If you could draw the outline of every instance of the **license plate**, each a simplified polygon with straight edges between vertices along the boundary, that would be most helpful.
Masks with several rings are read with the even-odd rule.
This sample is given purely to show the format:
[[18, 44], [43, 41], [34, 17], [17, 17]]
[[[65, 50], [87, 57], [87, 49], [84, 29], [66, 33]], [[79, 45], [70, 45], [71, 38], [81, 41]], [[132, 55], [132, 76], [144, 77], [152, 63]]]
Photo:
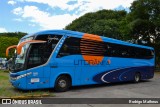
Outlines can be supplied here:
[[39, 82], [39, 78], [33, 78], [32, 77], [31, 82]]

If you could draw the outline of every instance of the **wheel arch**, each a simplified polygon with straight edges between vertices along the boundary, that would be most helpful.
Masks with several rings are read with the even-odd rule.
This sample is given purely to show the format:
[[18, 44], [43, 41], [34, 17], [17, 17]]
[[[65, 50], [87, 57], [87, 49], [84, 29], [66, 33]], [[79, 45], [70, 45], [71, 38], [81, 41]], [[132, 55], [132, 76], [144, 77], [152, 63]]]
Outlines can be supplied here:
[[71, 85], [72, 87], [72, 76], [68, 73], [62, 73], [58, 75], [55, 80], [54, 84], [55, 84], [57, 79], [61, 76], [66, 76], [70, 79]]
[[[142, 80], [142, 75], [140, 71], [136, 71], [134, 75], [134, 83], [138, 83], [139, 82]], [[138, 81], [136, 80], [136, 76], [138, 73], [139, 77]]]
[[140, 74], [140, 80], [142, 76], [142, 73], [139, 71], [135, 71], [135, 74], [138, 73]]
[[60, 74], [55, 80], [55, 84], [54, 82], [55, 86], [54, 84], [54, 90], [60, 92], [64, 92], [68, 90], [69, 90], [69, 89], [72, 85], [72, 79], [70, 75], [68, 74]]
[[58, 75], [57, 78], [61, 76], [67, 76], [71, 81], [72, 83], [72, 78], [70, 74], [66, 73], [65, 73]]

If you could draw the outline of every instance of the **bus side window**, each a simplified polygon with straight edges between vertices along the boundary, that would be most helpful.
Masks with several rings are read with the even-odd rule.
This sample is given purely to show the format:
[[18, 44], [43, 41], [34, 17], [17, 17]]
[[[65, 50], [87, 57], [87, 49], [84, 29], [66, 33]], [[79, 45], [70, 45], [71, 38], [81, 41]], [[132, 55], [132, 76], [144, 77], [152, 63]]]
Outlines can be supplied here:
[[152, 50], [148, 49], [147, 49], [136, 47], [124, 45], [113, 43], [106, 43], [105, 46], [106, 51], [105, 52], [105, 56], [111, 57], [115, 57], [130, 58], [145, 59], [150, 59], [154, 57], [154, 52]]
[[62, 46], [57, 56], [57, 58], [58, 58], [71, 55], [80, 55], [81, 54], [80, 49], [80, 38], [71, 37], [67, 37]]

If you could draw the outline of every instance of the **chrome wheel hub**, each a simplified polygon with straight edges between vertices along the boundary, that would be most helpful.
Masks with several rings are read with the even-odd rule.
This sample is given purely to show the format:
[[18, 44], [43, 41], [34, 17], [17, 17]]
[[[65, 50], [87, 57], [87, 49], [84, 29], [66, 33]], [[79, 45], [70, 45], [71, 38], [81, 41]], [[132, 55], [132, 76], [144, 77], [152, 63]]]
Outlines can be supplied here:
[[60, 80], [58, 84], [59, 84], [59, 86], [63, 88], [67, 86], [65, 85], [67, 85], [65, 80]]
[[135, 78], [135, 79], [138, 83], [139, 79], [139, 75], [136, 75]]

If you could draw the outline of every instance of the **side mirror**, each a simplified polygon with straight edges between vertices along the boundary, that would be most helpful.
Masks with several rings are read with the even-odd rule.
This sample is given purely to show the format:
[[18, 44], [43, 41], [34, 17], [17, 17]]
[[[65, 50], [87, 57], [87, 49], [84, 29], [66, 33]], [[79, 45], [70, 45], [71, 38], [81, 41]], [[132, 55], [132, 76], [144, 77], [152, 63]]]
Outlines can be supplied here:
[[6, 50], [6, 55], [8, 58], [9, 50], [13, 48], [17, 48], [17, 45], [12, 45], [14, 46], [9, 46]]
[[32, 43], [46, 43], [46, 41], [38, 40], [29, 40], [24, 42], [23, 42], [18, 45], [17, 48], [17, 53], [18, 55], [21, 54], [22, 48], [24, 45]]

